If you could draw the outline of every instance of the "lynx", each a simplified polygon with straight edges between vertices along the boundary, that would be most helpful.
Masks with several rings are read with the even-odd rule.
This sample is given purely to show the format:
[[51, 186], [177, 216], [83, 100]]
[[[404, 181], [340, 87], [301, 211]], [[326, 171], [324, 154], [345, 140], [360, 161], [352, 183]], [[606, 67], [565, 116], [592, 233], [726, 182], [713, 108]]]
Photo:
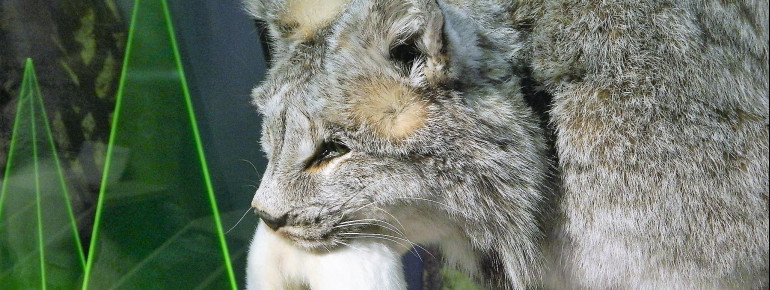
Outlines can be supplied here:
[[254, 103], [263, 117], [262, 148], [270, 160], [251, 205], [262, 220], [250, 249], [247, 282], [250, 289], [299, 288], [324, 289], [404, 289], [399, 256], [419, 244], [438, 246], [446, 263], [491, 289], [554, 288], [759, 288], [768, 286], [768, 1], [600, 1], [578, 0], [521, 1], [483, 0], [244, 0], [247, 11], [268, 24], [274, 60], [264, 82], [253, 91]]

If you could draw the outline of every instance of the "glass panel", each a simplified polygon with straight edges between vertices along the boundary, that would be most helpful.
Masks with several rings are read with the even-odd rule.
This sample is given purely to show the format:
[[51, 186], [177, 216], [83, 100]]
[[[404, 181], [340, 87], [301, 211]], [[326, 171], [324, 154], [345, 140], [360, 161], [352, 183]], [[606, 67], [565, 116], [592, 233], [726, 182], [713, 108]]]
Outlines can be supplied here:
[[85, 288], [145, 289], [149, 288], [182, 289], [236, 288], [235, 281], [213, 193], [188, 90], [175, 41], [166, 1], [136, 1], [133, 13], [122, 77], [118, 93], [94, 228], [85, 277]]
[[0, 285], [7, 289], [27, 289], [66, 288], [76, 284], [82, 273], [85, 262], [75, 220], [70, 203], [68, 191], [53, 141], [32, 61], [28, 59], [26, 63], [20, 96], [18, 100], [13, 133], [0, 194]]

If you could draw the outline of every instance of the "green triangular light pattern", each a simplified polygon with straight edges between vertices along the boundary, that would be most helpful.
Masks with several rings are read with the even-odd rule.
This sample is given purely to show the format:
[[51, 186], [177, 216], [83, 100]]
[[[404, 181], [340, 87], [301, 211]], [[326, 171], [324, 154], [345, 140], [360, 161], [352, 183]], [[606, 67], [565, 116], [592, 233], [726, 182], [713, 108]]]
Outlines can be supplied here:
[[202, 146], [187, 85], [181, 63], [166, 0], [135, 0], [134, 7], [109, 143], [84, 281], [83, 289], [237, 289]]
[[56, 288], [67, 289], [78, 285], [84, 271], [85, 259], [79, 238], [68, 191], [56, 151], [35, 73], [32, 60], [27, 59], [15, 119], [8, 158], [0, 192], [0, 284], [0, 288], [9, 289], [37, 289]]

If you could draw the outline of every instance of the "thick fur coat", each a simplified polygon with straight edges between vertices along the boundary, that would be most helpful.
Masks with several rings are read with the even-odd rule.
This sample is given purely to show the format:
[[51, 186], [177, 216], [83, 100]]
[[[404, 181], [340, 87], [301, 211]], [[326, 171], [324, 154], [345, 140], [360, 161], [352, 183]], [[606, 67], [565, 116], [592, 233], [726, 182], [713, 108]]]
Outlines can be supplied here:
[[[262, 288], [270, 275], [280, 277], [278, 284], [323, 288], [311, 281], [312, 271], [289, 275], [272, 266], [287, 262], [280, 254], [254, 255], [288, 247], [313, 259], [349, 254], [357, 245], [380, 257], [395, 257], [417, 244], [438, 245], [448, 262], [493, 289], [544, 287], [597, 288], [767, 288], [768, 261], [768, 1], [575, 1], [295, 0], [246, 0], [247, 11], [268, 24], [274, 52], [272, 66], [265, 82], [254, 91], [254, 102], [263, 116], [263, 147], [270, 161], [252, 204], [272, 229], [260, 229], [250, 254], [249, 287]], [[544, 94], [553, 98], [546, 101], [548, 125], [544, 127], [529, 102]], [[383, 269], [398, 281], [398, 267], [389, 262]], [[523, 89], [524, 79], [536, 87]]]

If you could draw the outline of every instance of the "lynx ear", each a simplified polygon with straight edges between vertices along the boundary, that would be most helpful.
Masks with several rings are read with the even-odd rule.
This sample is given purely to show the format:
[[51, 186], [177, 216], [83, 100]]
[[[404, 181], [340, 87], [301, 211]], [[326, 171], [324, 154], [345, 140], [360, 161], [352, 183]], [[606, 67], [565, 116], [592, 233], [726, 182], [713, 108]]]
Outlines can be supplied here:
[[380, 49], [386, 49], [391, 59], [410, 69], [420, 69], [409, 73], [417, 73], [430, 83], [440, 83], [450, 79], [467, 78], [477, 73], [480, 61], [483, 57], [479, 44], [479, 33], [481, 29], [475, 21], [455, 7], [442, 1], [430, 0], [375, 0], [369, 7], [370, 11], [360, 28], [363, 32], [364, 43], [369, 42], [379, 43]]
[[445, 71], [446, 76], [453, 79], [458, 79], [462, 76], [466, 80], [479, 75], [479, 70], [483, 53], [479, 46], [480, 44], [479, 34], [482, 29], [475, 21], [455, 7], [447, 4], [442, 1], [437, 1], [441, 11], [442, 23], [441, 35], [442, 40], [440, 49], [446, 53], [449, 63]]
[[267, 22], [270, 28], [271, 36], [277, 38], [303, 42], [311, 41], [316, 35], [317, 31], [329, 26], [334, 19], [336, 19], [344, 8], [351, 0], [247, 0], [244, 4], [246, 11], [257, 19]]

